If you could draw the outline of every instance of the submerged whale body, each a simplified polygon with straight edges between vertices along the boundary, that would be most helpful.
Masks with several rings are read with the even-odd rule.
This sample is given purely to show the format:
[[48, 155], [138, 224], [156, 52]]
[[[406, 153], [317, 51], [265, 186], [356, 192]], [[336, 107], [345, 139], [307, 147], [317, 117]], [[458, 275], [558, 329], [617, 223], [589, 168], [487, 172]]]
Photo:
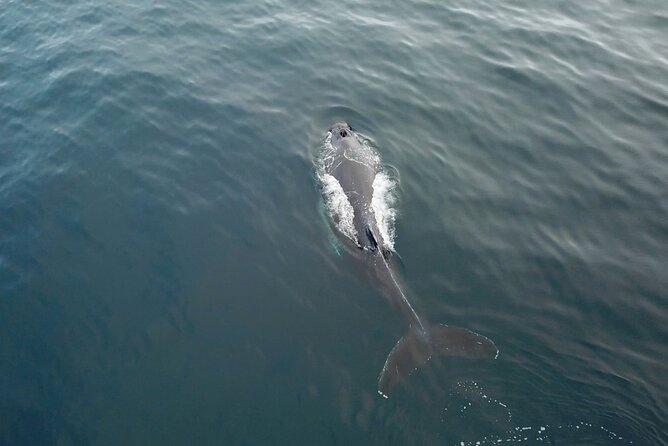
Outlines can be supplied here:
[[346, 122], [337, 122], [328, 129], [318, 167], [318, 176], [333, 232], [344, 248], [362, 267], [366, 274], [392, 306], [402, 314], [408, 324], [408, 331], [396, 344], [389, 354], [378, 379], [378, 393], [387, 398], [396, 385], [435, 355], [454, 356], [477, 358], [497, 358], [498, 350], [493, 342], [486, 337], [463, 328], [429, 323], [414, 310], [400, 286], [394, 260], [392, 225], [393, 211], [388, 205], [387, 186], [388, 179], [383, 171], [378, 154], [357, 135]]

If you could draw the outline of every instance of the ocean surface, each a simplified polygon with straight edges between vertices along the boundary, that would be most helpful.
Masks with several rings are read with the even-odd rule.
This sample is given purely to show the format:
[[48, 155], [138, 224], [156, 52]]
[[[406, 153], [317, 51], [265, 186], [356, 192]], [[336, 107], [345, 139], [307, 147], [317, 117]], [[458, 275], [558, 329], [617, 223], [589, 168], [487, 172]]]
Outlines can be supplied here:
[[[495, 445], [668, 445], [668, 3], [664, 0], [509, 0], [307, 1], [120, 0], [54, 1], [0, 0], [0, 445]], [[329, 124], [343, 118], [370, 142], [396, 180], [394, 243], [411, 303], [432, 322], [464, 326], [493, 339], [501, 351], [496, 361], [438, 358], [409, 377], [386, 401], [377, 394], [377, 378], [388, 353], [407, 327], [333, 243], [316, 177], [315, 163]]]

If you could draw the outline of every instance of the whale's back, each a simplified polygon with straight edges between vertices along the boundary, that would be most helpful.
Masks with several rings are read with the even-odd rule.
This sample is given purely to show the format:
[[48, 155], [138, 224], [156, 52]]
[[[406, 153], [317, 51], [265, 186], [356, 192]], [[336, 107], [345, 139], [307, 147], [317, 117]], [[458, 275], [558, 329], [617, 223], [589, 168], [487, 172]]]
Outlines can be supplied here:
[[332, 131], [331, 145], [334, 151], [332, 162], [326, 172], [338, 182], [353, 212], [352, 223], [355, 229], [356, 237], [355, 241], [359, 246], [375, 250], [378, 245], [384, 243], [377, 227], [377, 223], [372, 204], [374, 196], [374, 181], [379, 170], [379, 158], [373, 149], [361, 142], [356, 134], [350, 129], [340, 128]]

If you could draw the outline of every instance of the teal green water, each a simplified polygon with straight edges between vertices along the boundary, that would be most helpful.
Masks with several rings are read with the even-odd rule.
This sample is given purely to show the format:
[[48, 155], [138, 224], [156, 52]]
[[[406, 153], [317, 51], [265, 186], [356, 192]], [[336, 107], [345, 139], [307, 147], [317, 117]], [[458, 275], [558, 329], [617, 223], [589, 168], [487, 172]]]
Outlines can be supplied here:
[[[181, 1], [0, 2], [0, 445], [74, 444], [377, 445], [543, 444], [566, 445], [668, 445], [668, 8], [665, 1], [435, 1], [375, 2]], [[468, 327], [493, 339], [501, 351], [497, 361], [439, 359], [414, 374], [387, 401], [376, 394], [376, 380], [386, 356], [405, 329], [402, 320], [332, 247], [315, 180], [313, 161], [329, 123], [341, 117], [366, 136], [400, 179], [395, 245], [412, 304], [433, 321]]]

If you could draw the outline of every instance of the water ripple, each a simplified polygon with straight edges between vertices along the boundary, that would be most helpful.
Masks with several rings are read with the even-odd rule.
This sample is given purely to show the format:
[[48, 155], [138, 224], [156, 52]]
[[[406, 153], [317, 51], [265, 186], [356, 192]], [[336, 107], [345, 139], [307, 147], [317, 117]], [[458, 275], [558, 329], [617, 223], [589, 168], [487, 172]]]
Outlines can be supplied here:
[[[665, 267], [668, 263], [668, 63], [667, 14], [662, 0], [536, 3], [526, 0], [497, 3], [474, 0], [393, 2], [383, 7], [369, 2], [241, 2], [124, 0], [110, 3], [6, 2], [0, 10], [0, 328], [0, 398], [0, 443], [40, 442], [115, 444], [121, 431], [125, 443], [232, 443], [465, 444], [532, 439], [560, 444], [665, 444], [663, 421], [667, 415]], [[449, 359], [417, 372], [392, 400], [380, 401], [373, 396], [378, 370], [402, 329], [392, 313], [329, 243], [313, 179], [312, 158], [329, 123], [343, 118], [368, 138], [400, 180], [396, 242], [412, 301], [435, 321], [466, 326], [491, 336], [501, 348], [501, 358], [490, 365]]]

